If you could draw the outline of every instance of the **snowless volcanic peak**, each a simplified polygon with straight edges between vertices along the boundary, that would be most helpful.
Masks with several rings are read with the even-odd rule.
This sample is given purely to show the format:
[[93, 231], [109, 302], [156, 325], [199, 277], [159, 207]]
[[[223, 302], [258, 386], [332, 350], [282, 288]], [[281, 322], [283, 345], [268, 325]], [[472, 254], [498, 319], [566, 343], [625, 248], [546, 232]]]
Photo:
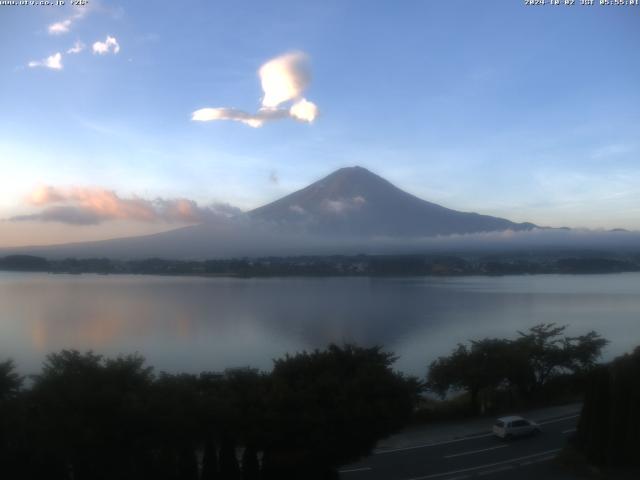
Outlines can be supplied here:
[[276, 224], [285, 229], [327, 235], [407, 237], [445, 235], [507, 230], [528, 230], [536, 226], [529, 223], [516, 223], [501, 218], [456, 211], [428, 202], [403, 191], [381, 177], [362, 167], [357, 166], [340, 169], [305, 188], [267, 205], [254, 210], [250, 214], [254, 219]]
[[500, 218], [456, 211], [425, 201], [398, 188], [379, 176], [361, 167], [341, 168], [309, 186], [255, 210], [229, 218], [222, 218], [153, 235], [63, 245], [28, 248], [24, 247], [15, 253], [29, 253], [53, 258], [68, 257], [93, 258], [101, 257], [120, 258], [222, 258], [248, 256], [275, 256], [330, 254], [350, 252], [378, 251], [382, 243], [389, 252], [404, 251], [409, 243], [429, 237], [508, 230], [530, 230], [536, 226], [529, 223], [516, 223]]

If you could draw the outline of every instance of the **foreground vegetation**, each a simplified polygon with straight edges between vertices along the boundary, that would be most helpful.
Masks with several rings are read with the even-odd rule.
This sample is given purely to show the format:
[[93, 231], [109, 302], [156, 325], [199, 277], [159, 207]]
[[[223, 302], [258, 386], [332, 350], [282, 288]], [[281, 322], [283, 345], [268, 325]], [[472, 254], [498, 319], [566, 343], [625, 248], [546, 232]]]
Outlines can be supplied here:
[[590, 375], [585, 397], [583, 409], [575, 438], [573, 443], [575, 448], [582, 452], [589, 463], [602, 467], [640, 467], [640, 347], [637, 347], [632, 354], [623, 355], [607, 365], [598, 366]]
[[443, 398], [462, 392], [468, 400], [467, 412], [474, 414], [510, 408], [546, 404], [570, 395], [581, 395], [584, 391], [587, 375], [593, 370], [607, 341], [594, 331], [575, 337], [565, 336], [566, 327], [550, 323], [537, 325], [524, 332], [519, 332], [516, 339], [487, 338], [458, 345], [449, 356], [441, 357], [431, 363], [427, 376], [427, 389]]
[[440, 420], [433, 412], [433, 401], [420, 396], [424, 389], [448, 399], [442, 403], [463, 405], [466, 415], [552, 402], [568, 392], [581, 396], [587, 387], [587, 397], [579, 431], [579, 446], [595, 462], [637, 462], [640, 351], [602, 367], [596, 363], [607, 341], [594, 332], [568, 338], [562, 325], [540, 324], [512, 339], [483, 339], [460, 345], [450, 354], [431, 363], [425, 382], [392, 371], [394, 356], [378, 347], [330, 346], [324, 351], [305, 352], [275, 360], [270, 374], [247, 368], [195, 374], [158, 374], [138, 355], [108, 358], [90, 352], [64, 351], [48, 355], [40, 373], [24, 381], [11, 361], [0, 362], [0, 468], [3, 478], [70, 480], [152, 479], [165, 480], [337, 479], [337, 468], [369, 454], [378, 441], [417, 419]]
[[581, 274], [629, 272], [640, 271], [640, 254], [610, 254], [599, 252], [549, 252], [537, 255], [527, 254], [505, 254], [456, 256], [452, 255], [376, 255], [280, 257], [227, 259], [195, 261], [185, 261], [154, 258], [126, 261], [101, 258], [49, 260], [45, 258], [27, 255], [14, 255], [0, 258], [0, 270], [63, 273], [186, 275], [252, 277], [285, 276], [419, 276], [442, 275], [503, 275], [526, 274]]
[[64, 351], [50, 355], [28, 389], [10, 361], [0, 364], [0, 474], [2, 478], [59, 480], [142, 479], [168, 480], [225, 479], [322, 479], [337, 478], [336, 468], [369, 453], [379, 439], [399, 429], [409, 420], [418, 398], [419, 382], [392, 371], [393, 356], [378, 348], [339, 347], [332, 344], [327, 350], [302, 353], [276, 360], [270, 374], [249, 369], [231, 370], [222, 373], [180, 374], [155, 373], [138, 355], [109, 359], [89, 352]]

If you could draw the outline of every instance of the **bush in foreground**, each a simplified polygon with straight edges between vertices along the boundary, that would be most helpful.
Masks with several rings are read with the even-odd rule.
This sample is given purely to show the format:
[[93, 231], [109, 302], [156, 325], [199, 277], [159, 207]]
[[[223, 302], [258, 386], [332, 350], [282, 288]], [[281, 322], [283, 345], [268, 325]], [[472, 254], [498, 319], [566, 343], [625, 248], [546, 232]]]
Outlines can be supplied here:
[[588, 386], [575, 440], [575, 446], [584, 453], [588, 461], [593, 464], [606, 467], [640, 467], [640, 346], [632, 353], [616, 358], [611, 364], [599, 367], [590, 374]]
[[500, 392], [506, 392], [512, 402], [515, 396], [529, 403], [541, 398], [548, 398], [562, 390], [577, 385], [595, 366], [607, 341], [594, 331], [573, 338], [564, 335], [566, 327], [551, 323], [537, 325], [524, 332], [518, 332], [519, 336], [514, 340], [493, 338], [471, 341], [469, 345], [459, 344], [449, 356], [441, 357], [431, 363], [427, 376], [427, 385], [430, 390], [444, 398], [451, 391], [462, 391], [468, 395], [470, 411], [474, 414], [483, 412], [485, 406], [481, 400], [481, 394], [495, 395]]
[[326, 350], [300, 353], [277, 360], [271, 374], [245, 369], [203, 373], [199, 375], [154, 373], [141, 357], [135, 355], [111, 359], [90, 352], [64, 351], [49, 355], [30, 389], [23, 389], [12, 363], [0, 364], [0, 451], [0, 475], [5, 478], [64, 480], [123, 480], [134, 479], [181, 480], [322, 479], [337, 478], [337, 467], [369, 453], [378, 440], [402, 427], [410, 417], [418, 398], [419, 382], [392, 371], [394, 357], [378, 348], [330, 345]]

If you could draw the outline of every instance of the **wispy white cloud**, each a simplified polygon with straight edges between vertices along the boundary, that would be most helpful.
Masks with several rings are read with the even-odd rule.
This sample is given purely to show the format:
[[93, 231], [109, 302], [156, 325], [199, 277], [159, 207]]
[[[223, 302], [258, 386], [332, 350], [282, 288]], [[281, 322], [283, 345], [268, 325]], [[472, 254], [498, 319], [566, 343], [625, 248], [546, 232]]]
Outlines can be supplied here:
[[327, 212], [337, 214], [342, 214], [350, 211], [357, 210], [363, 207], [366, 203], [366, 199], [362, 196], [358, 195], [351, 198], [333, 199], [327, 199], [322, 202], [322, 208]]
[[48, 32], [53, 35], [57, 35], [69, 32], [72, 21], [71, 19], [67, 19], [62, 21], [54, 23], [48, 26]]
[[[240, 122], [255, 128], [261, 127], [265, 122], [275, 120], [290, 118], [303, 122], [311, 123], [318, 117], [318, 107], [312, 102], [305, 99], [302, 95], [311, 82], [311, 75], [309, 65], [308, 56], [301, 52], [291, 52], [270, 60], [261, 66], [258, 72], [261, 82], [261, 86], [264, 94], [261, 101], [262, 107], [255, 113], [250, 113], [238, 109], [225, 107], [198, 109], [192, 113], [192, 121], [232, 120]], [[283, 104], [291, 102], [289, 106]]]
[[98, 41], [94, 42], [92, 46], [93, 53], [96, 54], [102, 55], [110, 53], [117, 54], [120, 50], [120, 46], [116, 38], [111, 36], [107, 36], [105, 42]]
[[288, 116], [288, 111], [279, 109], [260, 109], [257, 113], [252, 114], [233, 108], [204, 108], [192, 112], [192, 120], [197, 121], [229, 120], [241, 122], [254, 128], [259, 128], [267, 121], [285, 118]]
[[300, 215], [302, 215], [306, 213], [306, 210], [302, 207], [298, 205], [291, 205], [290, 207], [289, 205], [289, 210]]
[[591, 155], [591, 159], [602, 160], [608, 160], [614, 157], [617, 157], [634, 152], [634, 146], [630, 144], [613, 143], [606, 145], [602, 146], [594, 150]]
[[85, 44], [79, 41], [76, 41], [73, 46], [69, 49], [67, 51], [68, 54], [77, 54], [84, 50], [85, 48]]
[[42, 67], [49, 68], [55, 70], [60, 70], [63, 68], [62, 59], [62, 53], [58, 52], [42, 60], [36, 61], [30, 61], [27, 65], [31, 68]]
[[52, 35], [59, 35], [68, 33], [71, 29], [72, 25], [78, 20], [84, 17], [87, 11], [87, 6], [79, 6], [74, 9], [74, 14], [67, 18], [49, 25], [48, 28], [48, 33]]

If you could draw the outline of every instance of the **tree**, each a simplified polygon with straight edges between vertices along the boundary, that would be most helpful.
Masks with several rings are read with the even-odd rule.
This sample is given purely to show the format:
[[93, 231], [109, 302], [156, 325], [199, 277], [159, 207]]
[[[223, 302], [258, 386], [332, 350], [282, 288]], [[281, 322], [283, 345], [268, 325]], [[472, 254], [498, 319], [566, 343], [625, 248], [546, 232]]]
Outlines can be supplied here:
[[589, 372], [596, 365], [598, 360], [601, 355], [602, 350], [609, 342], [593, 330], [584, 335], [576, 337], [566, 337], [563, 342], [563, 346], [566, 356], [567, 361], [565, 367], [575, 373]]
[[64, 350], [60, 353], [48, 355], [40, 374], [35, 377], [29, 400], [33, 406], [31, 419], [31, 449], [34, 455], [43, 456], [57, 468], [70, 472], [76, 480], [90, 479], [140, 478], [139, 471], [149, 455], [149, 419], [147, 406], [153, 377], [151, 368], [145, 366], [143, 358], [135, 355], [109, 360], [92, 352], [82, 353], [71, 350]]
[[259, 480], [260, 476], [260, 468], [257, 456], [257, 449], [252, 445], [247, 445], [243, 451], [242, 460], [242, 480]]
[[553, 323], [542, 323], [531, 328], [526, 332], [518, 332], [520, 336], [514, 343], [514, 348], [520, 352], [527, 360], [527, 371], [520, 373], [518, 383], [519, 389], [525, 396], [530, 397], [547, 384], [550, 379], [557, 375], [564, 373], [578, 374], [586, 372], [595, 365], [604, 347], [609, 342], [594, 331], [589, 332], [585, 335], [574, 337], [562, 336], [568, 326], [557, 326]]
[[640, 467], [640, 412], [638, 408], [640, 404], [640, 347], [636, 347], [633, 353], [618, 357], [609, 365], [593, 369], [590, 373], [588, 386], [577, 430], [576, 444], [585, 454], [588, 460], [597, 465], [615, 467]]
[[21, 389], [24, 379], [15, 372], [15, 365], [13, 360], [9, 359], [3, 362], [0, 362], [0, 402], [7, 400], [16, 396]]
[[148, 407], [150, 420], [149, 429], [154, 446], [163, 452], [164, 460], [172, 470], [172, 478], [178, 480], [189, 478], [193, 478], [195, 454], [198, 447], [203, 443], [202, 410], [201, 394], [199, 388], [199, 380], [197, 375], [183, 373], [179, 374], [170, 374], [162, 371], [152, 384]]
[[220, 478], [224, 480], [240, 480], [240, 468], [236, 454], [236, 447], [235, 443], [231, 437], [226, 434], [221, 443], [219, 460], [220, 468]]
[[340, 346], [330, 345], [327, 350], [300, 353], [276, 360], [273, 368], [268, 406], [269, 419], [266, 428], [271, 434], [264, 445], [263, 478], [335, 478], [335, 468], [369, 453], [378, 440], [401, 428], [410, 417], [417, 402], [420, 385], [416, 379], [404, 377], [390, 368], [396, 358], [379, 347], [362, 348], [351, 345]]
[[196, 453], [193, 447], [188, 443], [184, 443], [179, 450], [178, 459], [178, 468], [180, 480], [198, 480], [198, 467]]
[[220, 479], [216, 444], [212, 438], [206, 438], [204, 444], [202, 463], [202, 480], [216, 480]]
[[23, 469], [24, 458], [21, 458], [19, 445], [25, 446], [26, 442], [23, 433], [21, 422], [25, 417], [24, 409], [19, 401], [19, 397], [24, 379], [15, 372], [15, 363], [10, 359], [0, 363], [0, 462], [1, 474], [7, 478], [18, 477]]
[[469, 392], [471, 412], [476, 413], [480, 410], [478, 398], [482, 389], [498, 387], [509, 377], [511, 364], [505, 361], [509, 357], [511, 345], [507, 340], [487, 338], [479, 341], [471, 341], [469, 347], [461, 343], [448, 357], [440, 357], [431, 363], [428, 374], [427, 385], [430, 390], [444, 398], [451, 390], [463, 390]]
[[518, 332], [519, 336], [516, 340], [502, 339], [486, 339], [458, 345], [449, 356], [440, 357], [431, 363], [427, 376], [427, 385], [430, 390], [444, 398], [450, 392], [461, 390], [469, 394], [471, 411], [475, 413], [481, 411], [479, 399], [480, 392], [485, 389], [494, 390], [513, 387], [519, 391], [524, 398], [531, 399], [552, 379], [563, 374], [582, 376], [595, 366], [603, 348], [608, 342], [593, 331], [581, 336], [573, 337], [563, 336], [567, 326], [560, 326], [550, 323], [537, 325], [524, 332]]
[[[66, 350], [47, 356], [39, 375], [34, 376], [31, 388], [23, 390], [10, 362], [3, 363], [1, 369], [4, 400], [0, 401], [0, 463], [4, 475], [13, 478], [63, 480], [186, 480], [223, 478], [236, 480], [337, 479], [337, 467], [370, 452], [378, 440], [402, 427], [409, 418], [417, 402], [420, 385], [416, 378], [408, 378], [392, 370], [394, 355], [382, 351], [380, 347], [364, 348], [332, 345], [327, 350], [296, 354], [275, 361], [273, 372], [269, 374], [250, 369], [229, 370], [222, 373], [182, 374], [155, 374], [138, 355], [109, 358], [90, 352]], [[236, 457], [236, 447], [243, 450], [241, 468]], [[202, 472], [198, 472], [197, 455], [202, 452]]]

